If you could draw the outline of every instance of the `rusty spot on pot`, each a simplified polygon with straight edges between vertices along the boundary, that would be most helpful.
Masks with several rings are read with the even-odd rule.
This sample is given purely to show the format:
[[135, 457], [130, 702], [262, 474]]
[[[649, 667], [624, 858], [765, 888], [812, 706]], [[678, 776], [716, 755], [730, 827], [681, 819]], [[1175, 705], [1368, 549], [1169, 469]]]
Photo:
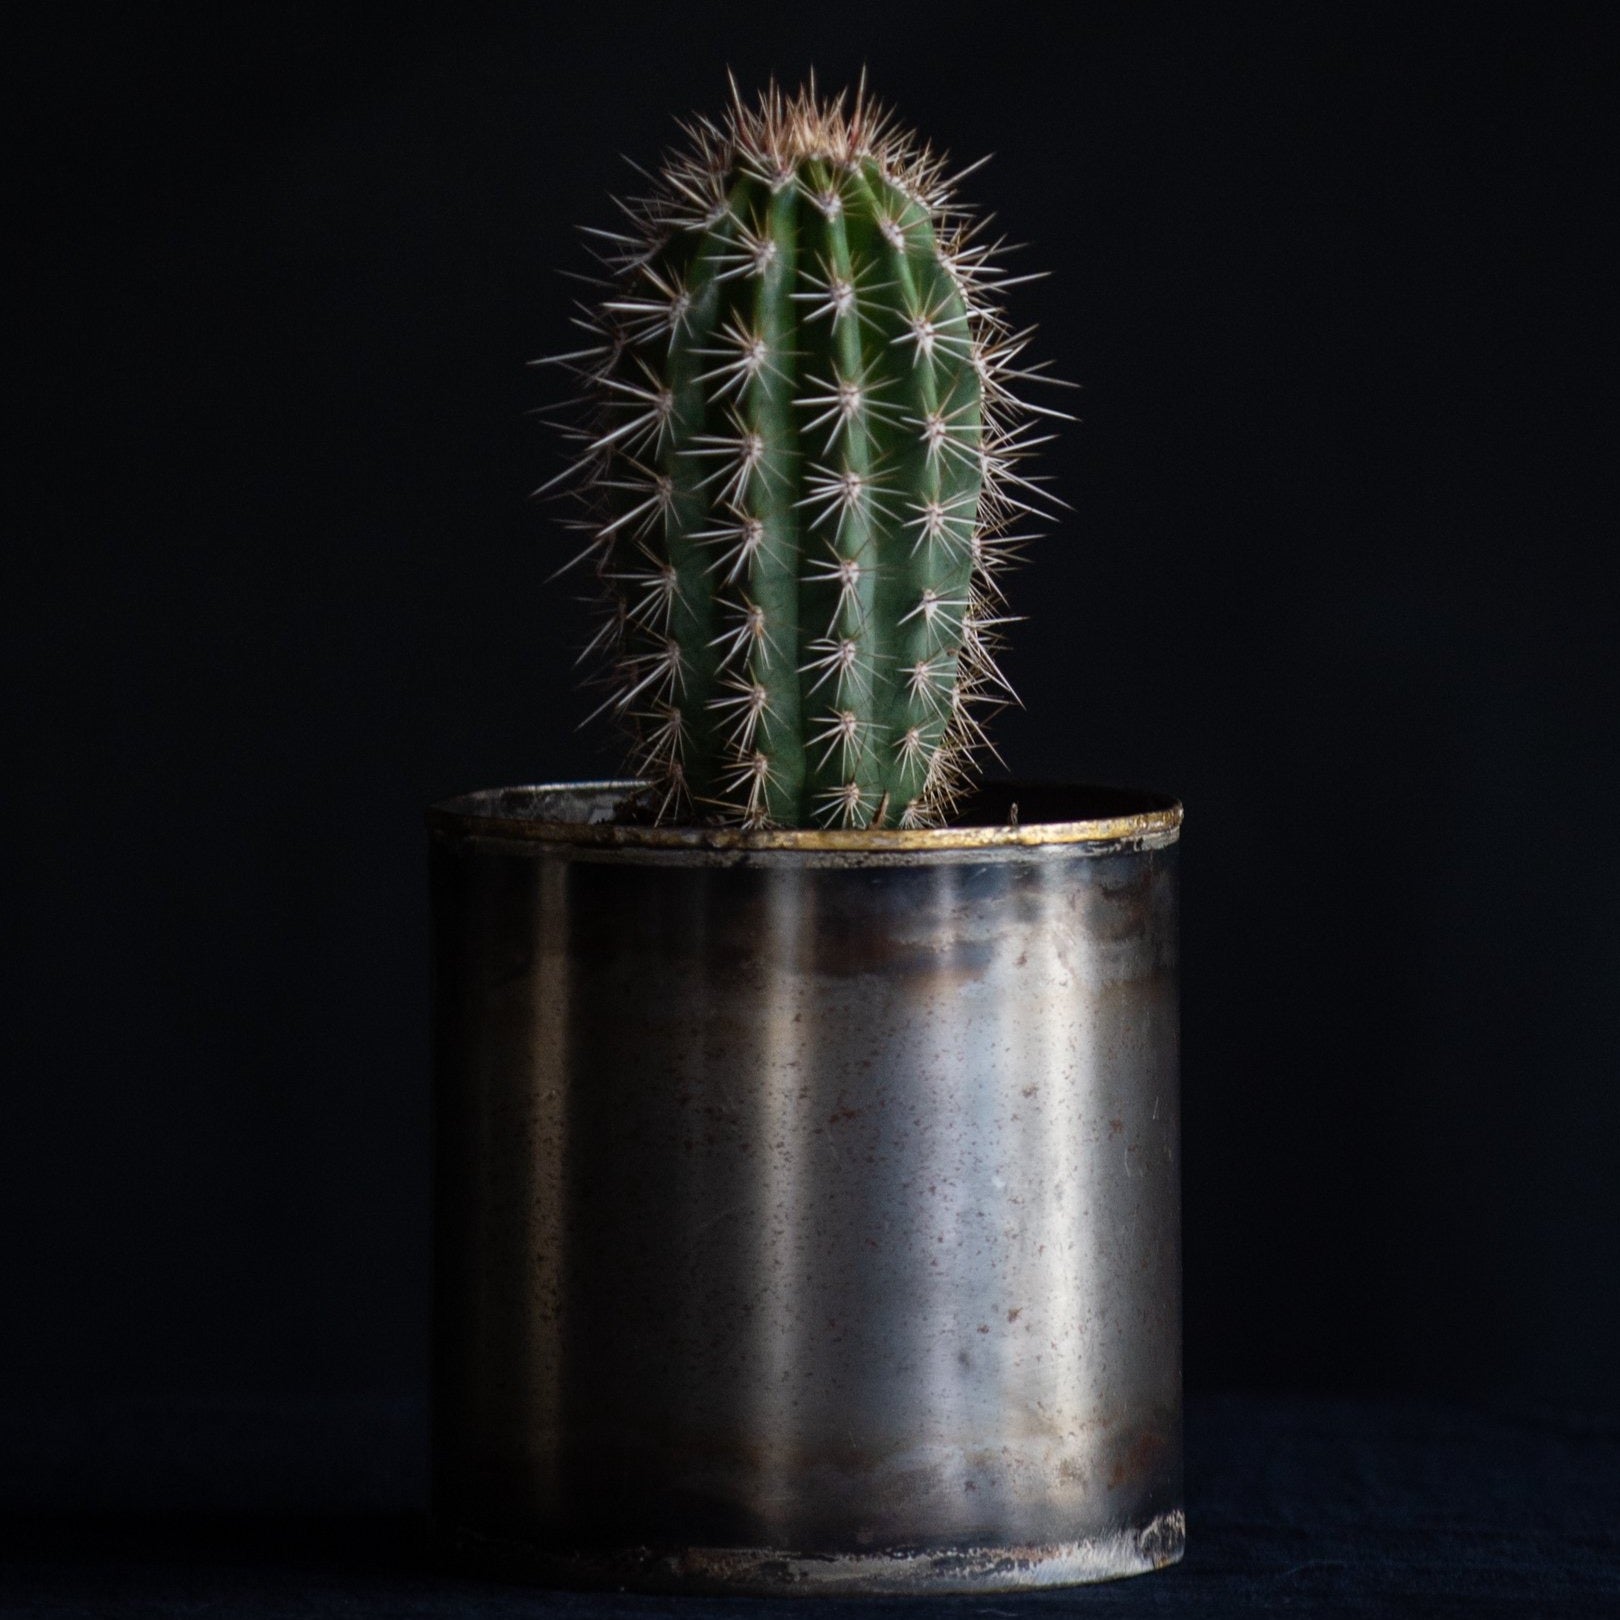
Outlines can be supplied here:
[[1138, 1481], [1153, 1472], [1168, 1444], [1168, 1438], [1162, 1433], [1151, 1428], [1137, 1431], [1116, 1457], [1107, 1480], [1109, 1490], [1116, 1490]]

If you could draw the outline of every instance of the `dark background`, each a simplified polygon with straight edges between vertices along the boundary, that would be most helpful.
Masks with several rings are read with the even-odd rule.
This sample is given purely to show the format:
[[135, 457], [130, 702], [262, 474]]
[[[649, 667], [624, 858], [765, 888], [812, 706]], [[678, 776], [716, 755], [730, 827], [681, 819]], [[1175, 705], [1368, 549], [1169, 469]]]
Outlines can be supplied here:
[[[1001, 5], [964, 16], [824, 1], [814, 7], [256, 6], [104, 16], [14, 53], [9, 167], [23, 186], [24, 337], [6, 574], [8, 1078], [0, 1120], [0, 1402], [62, 1441], [0, 1479], [8, 1497], [116, 1495], [97, 1452], [119, 1425], [246, 1399], [303, 1411], [421, 1410], [429, 1297], [425, 804], [468, 788], [613, 771], [612, 739], [585, 734], [568, 664], [586, 621], [567, 585], [546, 585], [567, 541], [526, 494], [562, 464], [533, 410], [558, 388], [524, 361], [566, 346], [577, 235], [673, 136], [672, 116], [722, 105], [726, 70], [841, 85], [868, 65], [873, 89], [962, 161], [997, 154], [968, 185], [1050, 278], [1012, 295], [1084, 416], [1043, 461], [1072, 508], [1016, 579], [1013, 677], [1026, 702], [995, 733], [1017, 775], [1152, 784], [1184, 798], [1186, 1328], [1189, 1387], [1442, 1395], [1620, 1411], [1617, 1014], [1613, 594], [1601, 584], [1615, 532], [1598, 465], [1613, 460], [1612, 386], [1595, 341], [1614, 289], [1594, 250], [1614, 197], [1597, 141], [1617, 38], [1605, 10]], [[312, 1422], [305, 1466], [342, 1470], [360, 1431]], [[186, 1495], [185, 1451], [155, 1464]]]

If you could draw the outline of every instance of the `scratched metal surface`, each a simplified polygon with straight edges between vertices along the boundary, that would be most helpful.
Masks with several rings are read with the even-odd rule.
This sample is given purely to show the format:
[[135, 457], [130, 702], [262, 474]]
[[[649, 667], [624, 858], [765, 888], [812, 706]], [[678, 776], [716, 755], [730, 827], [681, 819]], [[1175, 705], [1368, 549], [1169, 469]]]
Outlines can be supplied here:
[[437, 1245], [434, 1513], [443, 1533], [484, 1557], [587, 1583], [727, 1590], [971, 1590], [1089, 1580], [1156, 1567], [1181, 1553], [1180, 1324], [1176, 875], [1174, 843], [1131, 839], [812, 864], [778, 849], [732, 865], [677, 851], [652, 864], [595, 859], [565, 846], [440, 832], [434, 839], [437, 1015]]

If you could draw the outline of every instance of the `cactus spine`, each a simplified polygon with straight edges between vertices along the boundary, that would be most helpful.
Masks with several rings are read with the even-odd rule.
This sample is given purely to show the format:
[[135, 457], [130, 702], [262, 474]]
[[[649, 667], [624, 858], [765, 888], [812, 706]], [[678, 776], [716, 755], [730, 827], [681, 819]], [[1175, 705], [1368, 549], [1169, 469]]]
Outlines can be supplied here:
[[1030, 447], [1025, 406], [1008, 391], [1016, 360], [1029, 334], [1011, 331], [992, 296], [1005, 283], [937, 159], [865, 98], [820, 102], [812, 86], [789, 99], [773, 88], [752, 108], [735, 96], [725, 122], [686, 125], [691, 149], [666, 163], [653, 196], [624, 205], [630, 230], [604, 234], [605, 295], [580, 311], [591, 346], [556, 359], [581, 376], [592, 412], [565, 480], [581, 502], [586, 559], [604, 586], [609, 612], [592, 645], [608, 656], [610, 709], [632, 725], [638, 772], [656, 784], [661, 820], [691, 812], [748, 826], [924, 826], [938, 823], [969, 779], [968, 756], [985, 741], [979, 711], [1010, 696], [995, 661], [1003, 607], [997, 572], [1024, 537], [1010, 532], [1042, 493], [1014, 467]]

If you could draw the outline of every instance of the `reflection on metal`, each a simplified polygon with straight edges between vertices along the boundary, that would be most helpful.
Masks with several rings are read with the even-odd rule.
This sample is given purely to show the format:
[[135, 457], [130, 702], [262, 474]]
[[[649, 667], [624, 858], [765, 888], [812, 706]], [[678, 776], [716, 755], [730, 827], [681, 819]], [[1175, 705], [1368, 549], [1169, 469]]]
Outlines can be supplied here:
[[432, 812], [436, 969], [437, 1202], [435, 1516], [443, 1535], [486, 1560], [557, 1581], [685, 1591], [976, 1591], [1096, 1580], [1171, 1563], [1181, 1554], [1179, 1201], [1175, 854], [1180, 807], [1151, 796], [1006, 788], [1020, 820], [934, 833], [739, 834], [608, 825], [632, 785], [583, 784], [472, 796]]

